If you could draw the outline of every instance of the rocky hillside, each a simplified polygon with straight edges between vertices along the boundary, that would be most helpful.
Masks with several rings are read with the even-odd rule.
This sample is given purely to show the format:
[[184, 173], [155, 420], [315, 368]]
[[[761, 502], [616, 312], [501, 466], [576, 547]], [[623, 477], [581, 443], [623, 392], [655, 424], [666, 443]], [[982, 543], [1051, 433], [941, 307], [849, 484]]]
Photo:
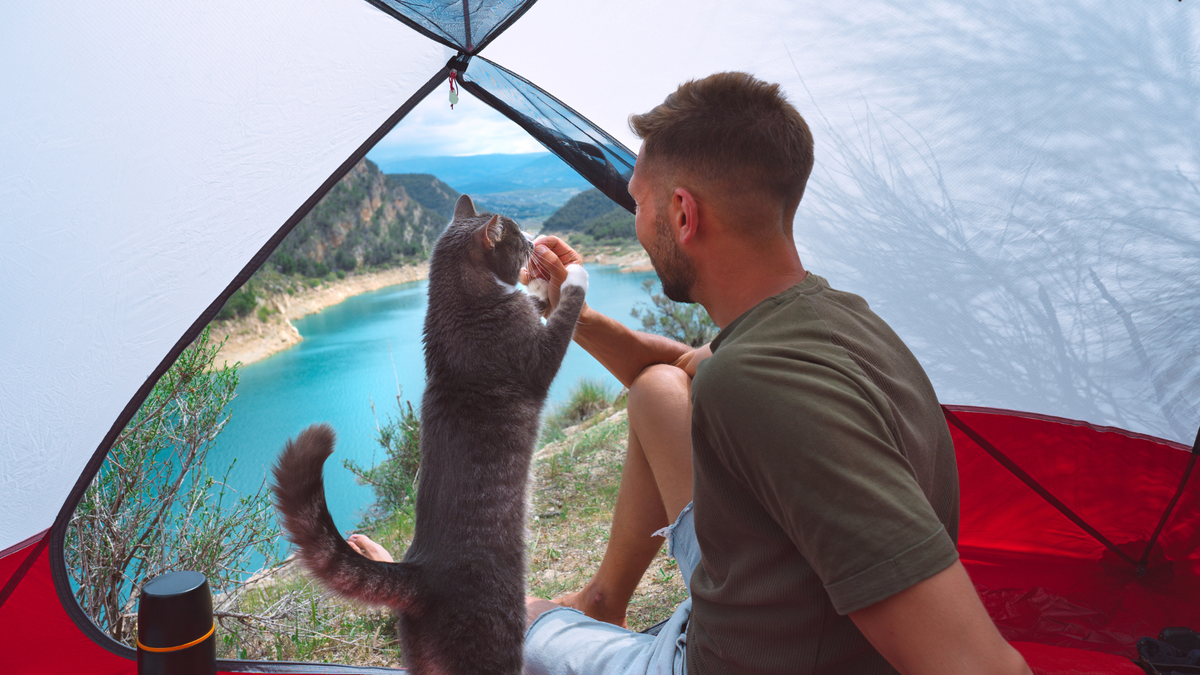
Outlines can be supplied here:
[[449, 220], [458, 192], [433, 176], [420, 174], [384, 175], [372, 161], [364, 159], [349, 172], [296, 227], [273, 254], [268, 263], [287, 276], [296, 273], [312, 277], [320, 277], [337, 270], [349, 271], [360, 266], [373, 266], [426, 258], [435, 240]]
[[634, 216], [596, 189], [591, 189], [574, 196], [549, 218], [543, 223], [542, 232], [560, 234], [577, 233], [587, 235], [596, 241], [630, 239], [635, 238]]

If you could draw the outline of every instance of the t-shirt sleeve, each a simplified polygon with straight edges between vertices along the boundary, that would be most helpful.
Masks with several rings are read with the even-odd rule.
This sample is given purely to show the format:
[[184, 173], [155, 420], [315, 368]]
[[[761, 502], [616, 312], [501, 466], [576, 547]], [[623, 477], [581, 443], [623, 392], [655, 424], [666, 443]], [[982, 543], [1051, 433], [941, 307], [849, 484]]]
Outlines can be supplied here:
[[737, 358], [737, 367], [721, 367], [705, 375], [720, 388], [708, 393], [715, 405], [696, 400], [696, 428], [733, 477], [740, 478], [813, 567], [840, 615], [863, 609], [941, 571], [957, 560], [956, 547], [919, 487], [907, 459], [899, 452], [881, 409], [881, 397], [845, 366], [827, 363], [786, 361], [763, 355]]

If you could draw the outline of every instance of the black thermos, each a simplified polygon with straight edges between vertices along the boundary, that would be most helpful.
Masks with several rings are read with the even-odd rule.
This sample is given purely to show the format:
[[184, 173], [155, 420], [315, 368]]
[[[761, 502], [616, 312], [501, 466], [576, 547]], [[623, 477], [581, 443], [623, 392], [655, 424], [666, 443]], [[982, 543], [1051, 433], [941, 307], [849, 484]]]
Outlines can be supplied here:
[[137, 662], [139, 675], [215, 675], [215, 625], [212, 613], [212, 599], [206, 577], [195, 571], [168, 572], [152, 580], [143, 587], [138, 606], [138, 639]]

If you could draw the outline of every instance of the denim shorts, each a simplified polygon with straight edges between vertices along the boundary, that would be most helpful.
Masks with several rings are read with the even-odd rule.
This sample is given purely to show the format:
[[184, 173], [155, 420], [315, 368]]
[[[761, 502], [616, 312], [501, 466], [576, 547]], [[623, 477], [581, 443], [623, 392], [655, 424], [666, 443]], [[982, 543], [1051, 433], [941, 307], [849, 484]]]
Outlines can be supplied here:
[[[544, 613], [528, 628], [525, 640], [525, 673], [532, 675], [681, 675], [685, 674], [686, 628], [691, 606], [691, 598], [684, 600], [657, 635], [638, 633], [590, 618], [573, 608], [556, 608]], [[652, 536], [667, 536], [670, 555], [674, 558], [686, 585], [690, 584], [691, 574], [700, 561], [700, 552], [696, 540], [691, 503], [680, 514], [675, 523]]]

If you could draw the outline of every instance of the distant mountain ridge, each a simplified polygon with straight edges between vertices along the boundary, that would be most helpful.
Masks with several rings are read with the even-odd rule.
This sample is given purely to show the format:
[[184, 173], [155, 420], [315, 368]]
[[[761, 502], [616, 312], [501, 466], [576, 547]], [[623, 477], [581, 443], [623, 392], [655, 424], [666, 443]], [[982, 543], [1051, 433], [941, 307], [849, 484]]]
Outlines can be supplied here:
[[591, 185], [558, 157], [548, 152], [513, 154], [492, 154], [463, 156], [388, 158], [384, 156], [373, 158], [384, 173], [422, 173], [434, 175], [457, 191], [474, 196], [534, 189], [559, 189], [564, 188], [587, 189]]

